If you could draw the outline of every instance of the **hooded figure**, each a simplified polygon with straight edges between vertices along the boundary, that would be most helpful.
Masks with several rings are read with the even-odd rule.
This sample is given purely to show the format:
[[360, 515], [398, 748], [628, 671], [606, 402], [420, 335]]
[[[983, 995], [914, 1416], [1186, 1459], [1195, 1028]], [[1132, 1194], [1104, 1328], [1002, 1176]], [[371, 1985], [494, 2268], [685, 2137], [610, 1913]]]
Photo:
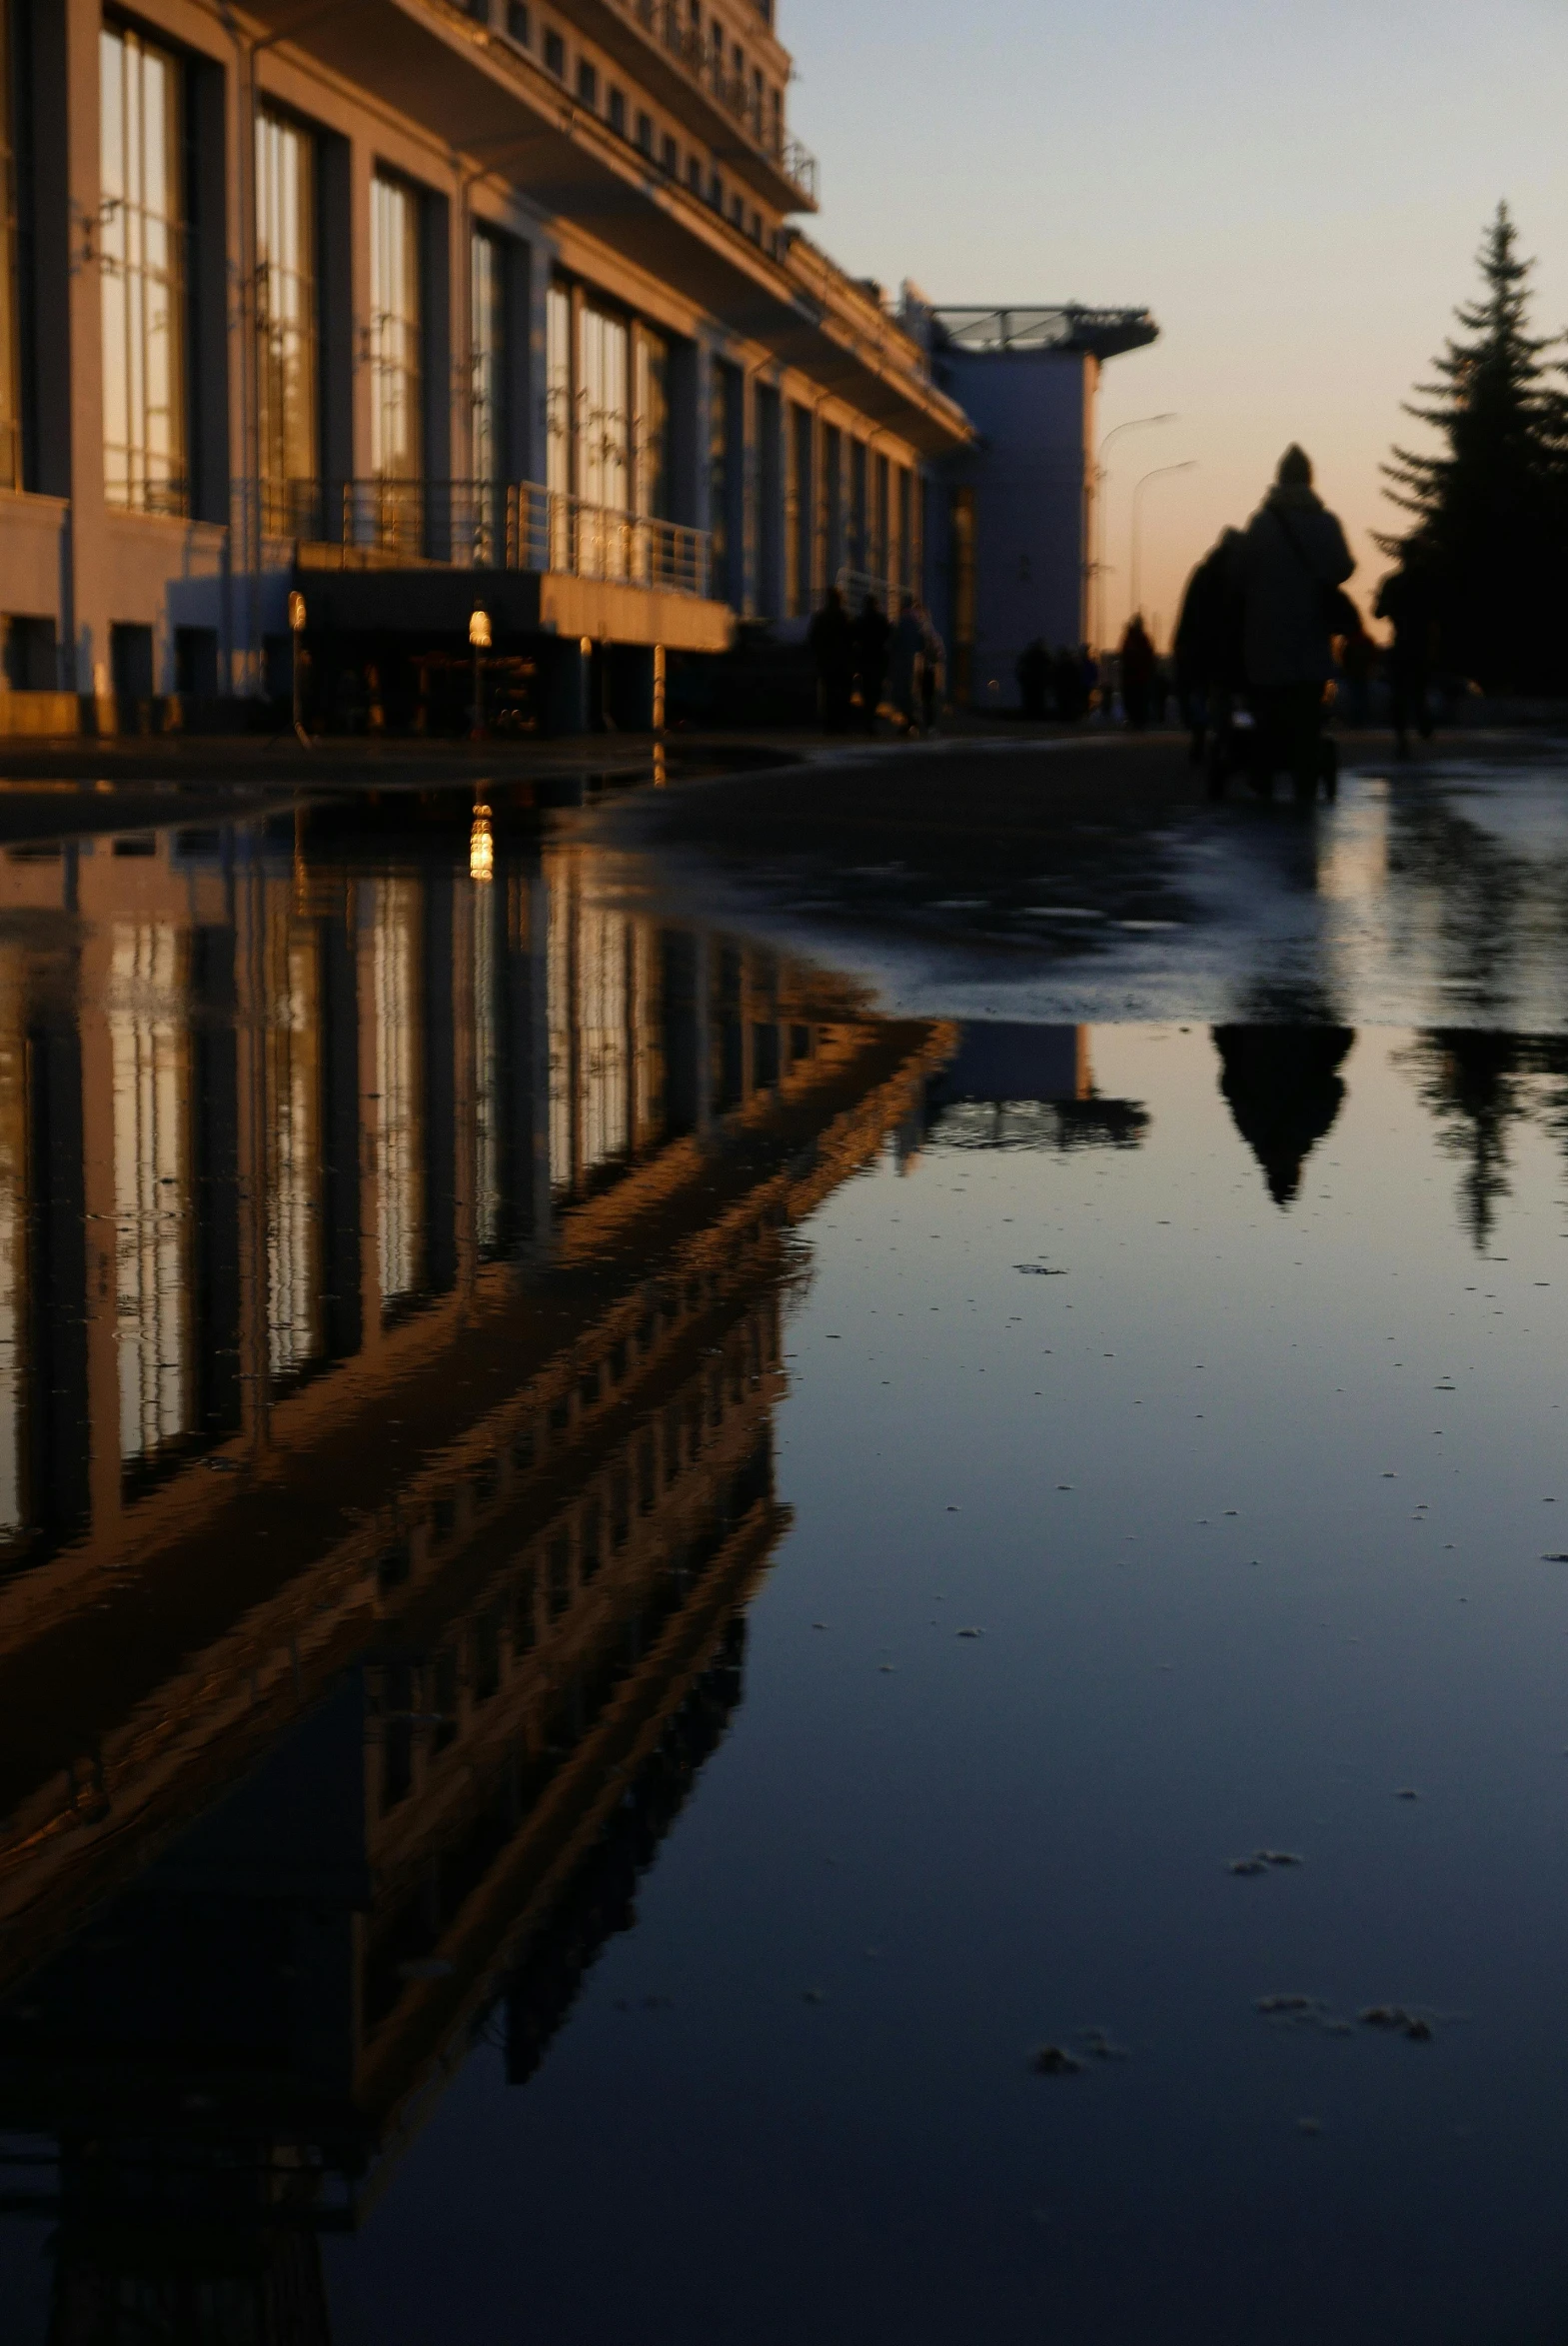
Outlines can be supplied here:
[[1237, 557], [1237, 576], [1244, 603], [1243, 645], [1247, 682], [1255, 690], [1325, 683], [1333, 676], [1331, 592], [1350, 576], [1355, 566], [1339, 523], [1313, 491], [1311, 460], [1294, 443], [1280, 460], [1276, 480], [1244, 532]]
[[1257, 726], [1256, 781], [1266, 791], [1279, 765], [1289, 768], [1299, 798], [1315, 797], [1320, 774], [1333, 786], [1333, 753], [1323, 736], [1323, 688], [1334, 672], [1331, 644], [1345, 602], [1338, 589], [1355, 567], [1339, 522], [1313, 493], [1310, 460], [1294, 443], [1280, 460], [1276, 480], [1247, 527], [1236, 553], [1236, 583], [1242, 600], [1242, 644], [1248, 692]]

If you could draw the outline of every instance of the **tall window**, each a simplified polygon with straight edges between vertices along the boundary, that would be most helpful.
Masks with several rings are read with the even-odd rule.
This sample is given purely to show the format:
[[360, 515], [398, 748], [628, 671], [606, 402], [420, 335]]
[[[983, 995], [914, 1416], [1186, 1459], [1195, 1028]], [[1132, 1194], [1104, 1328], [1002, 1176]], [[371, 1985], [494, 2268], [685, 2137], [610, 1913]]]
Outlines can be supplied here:
[[0, 0], [0, 486], [13, 488], [21, 486], [17, 215], [13, 120], [11, 26], [8, 0]]
[[420, 200], [414, 189], [380, 174], [372, 182], [371, 227], [371, 306], [370, 339], [372, 374], [371, 472], [378, 481], [415, 481], [421, 476], [423, 420]]
[[316, 201], [314, 141], [307, 132], [285, 119], [262, 113], [256, 127], [260, 467], [265, 497], [264, 526], [286, 535], [306, 535], [306, 515], [298, 509], [313, 498], [318, 469], [318, 301], [316, 271]]
[[188, 507], [185, 375], [185, 234], [181, 186], [181, 97], [179, 68], [174, 58], [128, 29], [105, 26], [101, 32], [101, 266], [104, 386], [105, 491], [109, 503], [149, 513], [184, 514]]
[[624, 513], [630, 505], [630, 331], [626, 322], [586, 304], [581, 317], [582, 351], [580, 445], [581, 494], [585, 511], [579, 525], [587, 534], [580, 548], [580, 566], [588, 575], [625, 577], [629, 550], [622, 527], [602, 517]]
[[634, 430], [636, 465], [636, 512], [646, 518], [669, 518], [669, 353], [663, 340], [644, 329], [637, 337]]
[[497, 237], [479, 229], [473, 235], [471, 267], [471, 393], [473, 478], [483, 489], [493, 491], [505, 477], [507, 318], [505, 251]]

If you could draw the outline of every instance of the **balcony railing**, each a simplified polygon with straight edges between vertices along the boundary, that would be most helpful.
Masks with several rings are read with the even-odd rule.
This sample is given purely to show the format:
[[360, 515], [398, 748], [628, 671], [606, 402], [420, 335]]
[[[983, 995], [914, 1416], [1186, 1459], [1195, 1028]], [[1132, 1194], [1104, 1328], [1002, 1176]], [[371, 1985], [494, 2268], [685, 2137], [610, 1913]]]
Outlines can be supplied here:
[[297, 481], [263, 486], [262, 527], [265, 535], [293, 540], [329, 565], [383, 567], [426, 565], [557, 573], [700, 597], [710, 594], [711, 550], [709, 533], [652, 517], [607, 509], [535, 483], [495, 484], [460, 481], [364, 479], [331, 483]]
[[767, 121], [755, 84], [728, 71], [723, 57], [715, 53], [688, 22], [676, 0], [620, 0], [646, 32], [682, 63], [689, 76], [713, 97], [794, 189], [806, 205], [816, 207], [818, 178], [816, 160], [799, 141], [775, 130]]

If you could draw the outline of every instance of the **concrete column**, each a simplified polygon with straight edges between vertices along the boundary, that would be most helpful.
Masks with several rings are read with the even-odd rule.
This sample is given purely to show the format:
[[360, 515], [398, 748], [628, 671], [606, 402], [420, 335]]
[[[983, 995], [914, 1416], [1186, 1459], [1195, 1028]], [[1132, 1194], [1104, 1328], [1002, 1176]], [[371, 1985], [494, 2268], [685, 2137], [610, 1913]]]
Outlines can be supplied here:
[[374, 156], [368, 144], [357, 136], [349, 142], [349, 265], [351, 300], [351, 427], [346, 478], [364, 478], [370, 471], [374, 377], [369, 360], [371, 305], [370, 262], [371, 185], [374, 174]]
[[706, 531], [712, 528], [710, 451], [715, 378], [712, 346], [702, 339], [672, 345], [670, 367], [671, 452], [671, 517], [685, 526]]
[[757, 534], [756, 609], [760, 616], [778, 621], [786, 615], [784, 546], [786, 525], [785, 492], [784, 406], [777, 385], [759, 382], [756, 389], [755, 408], [757, 451]]
[[527, 246], [519, 246], [515, 282], [518, 297], [516, 342], [518, 355], [517, 394], [513, 404], [515, 465], [519, 479], [540, 484], [546, 482], [548, 425], [548, 353], [547, 298], [556, 256], [554, 246], [537, 235]]

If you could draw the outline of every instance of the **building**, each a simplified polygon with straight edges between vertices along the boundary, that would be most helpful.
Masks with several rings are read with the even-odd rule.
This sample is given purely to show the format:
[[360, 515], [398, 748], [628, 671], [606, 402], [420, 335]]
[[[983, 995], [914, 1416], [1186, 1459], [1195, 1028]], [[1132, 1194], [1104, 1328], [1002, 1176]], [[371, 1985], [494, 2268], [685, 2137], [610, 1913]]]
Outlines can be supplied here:
[[932, 307], [906, 287], [901, 314], [930, 354], [934, 377], [977, 427], [975, 439], [949, 456], [942, 470], [949, 494], [934, 506], [933, 576], [946, 590], [939, 621], [954, 652], [958, 696], [978, 708], [1011, 708], [1017, 702], [1016, 663], [1025, 646], [1037, 638], [1054, 647], [1094, 641], [1093, 585], [1104, 551], [1096, 546], [1096, 405], [1101, 372], [1107, 359], [1152, 344], [1159, 331], [1146, 310], [1089, 310], [1078, 306]]
[[304, 591], [315, 701], [360, 723], [440, 723], [450, 712], [476, 601], [485, 604], [516, 722], [573, 727], [604, 711], [647, 724], [656, 649], [719, 651], [742, 620], [800, 617], [840, 575], [896, 593], [924, 575], [923, 525], [937, 468], [973, 438], [962, 408], [876, 289], [848, 278], [794, 224], [815, 206], [816, 168], [786, 127], [788, 59], [763, 0], [0, 0], [0, 555], [10, 727], [117, 726], [287, 689], [290, 588]]

